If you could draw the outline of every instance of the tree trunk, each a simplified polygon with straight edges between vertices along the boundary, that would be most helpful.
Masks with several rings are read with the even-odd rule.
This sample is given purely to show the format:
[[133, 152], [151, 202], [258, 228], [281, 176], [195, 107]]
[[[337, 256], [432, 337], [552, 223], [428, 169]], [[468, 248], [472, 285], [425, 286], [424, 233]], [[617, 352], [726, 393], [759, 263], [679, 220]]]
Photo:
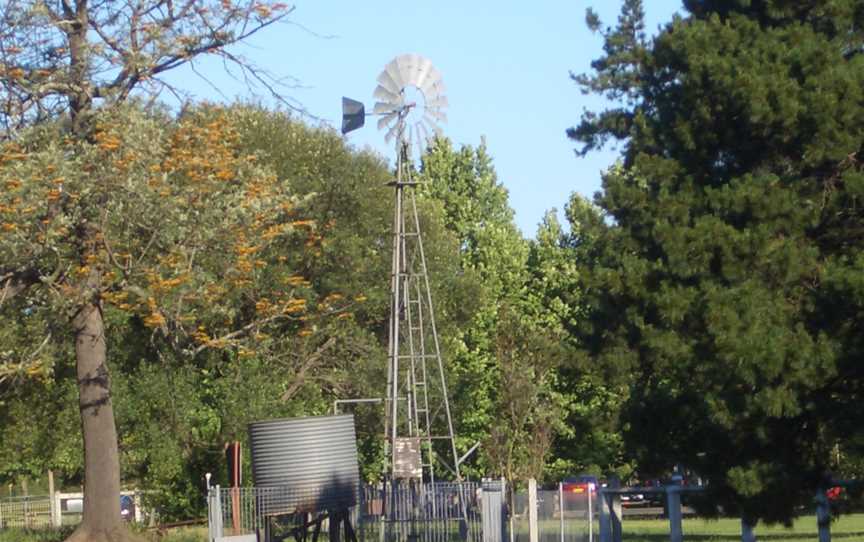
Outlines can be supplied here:
[[109, 375], [106, 363], [106, 345], [101, 307], [94, 303], [88, 303], [82, 307], [72, 322], [75, 338], [79, 402], [84, 448], [85, 473], [83, 515], [82, 522], [66, 542], [119, 542], [133, 539], [123, 524], [120, 513], [120, 477], [117, 436], [110, 394]]

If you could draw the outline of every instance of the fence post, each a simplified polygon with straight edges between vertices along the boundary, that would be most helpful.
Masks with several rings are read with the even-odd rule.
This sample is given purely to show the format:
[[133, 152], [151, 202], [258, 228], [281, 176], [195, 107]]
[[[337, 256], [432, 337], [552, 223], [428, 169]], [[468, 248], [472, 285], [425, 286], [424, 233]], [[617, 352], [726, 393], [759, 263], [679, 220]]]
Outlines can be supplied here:
[[214, 508], [215, 508], [213, 517], [214, 523], [213, 534], [214, 538], [219, 538], [223, 537], [223, 518], [221, 496], [221, 490], [219, 485], [215, 486]]
[[756, 539], [754, 529], [754, 525], [750, 524], [746, 519], [742, 517], [741, 522], [741, 538], [742, 542], [756, 542]]
[[59, 510], [56, 504], [53, 470], [49, 469], [47, 472], [48, 484], [49, 506], [51, 527], [60, 527], [60, 523], [58, 520], [58, 514]]
[[139, 524], [143, 522], [143, 516], [141, 492], [136, 488], [133, 495], [134, 517], [134, 521]]
[[529, 538], [530, 542], [539, 542], [538, 518], [537, 515], [538, 511], [537, 506], [537, 485], [535, 479], [531, 478], [528, 482], [528, 499], [529, 531]]
[[673, 485], [666, 487], [667, 502], [668, 514], [670, 526], [670, 542], [683, 542], [682, 521], [681, 498], [680, 487]]
[[207, 524], [208, 530], [208, 542], [213, 542], [215, 537], [213, 532], [214, 524], [214, 511], [214, 501], [213, 490], [208, 483], [207, 494], [207, 504], [208, 520]]
[[831, 521], [830, 506], [826, 494], [824, 490], [819, 490], [816, 496], [817, 512], [818, 538], [818, 542], [830, 542], [831, 540], [830, 525]]
[[[614, 493], [610, 495], [610, 517], [612, 540], [614, 542], [622, 542], [622, 526], [623, 512], [622, 508], [621, 497], [619, 493]], [[620, 487], [617, 482], [614, 487]]]
[[597, 493], [594, 493], [596, 489], [594, 483], [588, 483], [588, 500], [587, 505], [588, 527], [588, 542], [593, 542], [593, 516], [592, 501]]
[[50, 495], [51, 503], [51, 508], [53, 525], [58, 528], [62, 527], [62, 507], [61, 494], [59, 491], [55, 491]]
[[599, 542], [611, 542], [611, 526], [606, 493], [602, 488], [598, 489], [599, 505]]
[[564, 542], [565, 538], [564, 529], [564, 508], [563, 487], [563, 483], [559, 481], [558, 487], [559, 509], [559, 516], [560, 538], [560, 542]]
[[609, 491], [598, 490], [598, 494], [600, 498], [600, 542], [622, 542], [622, 510], [620, 494], [616, 491], [620, 486], [620, 482], [615, 478], [610, 478]]

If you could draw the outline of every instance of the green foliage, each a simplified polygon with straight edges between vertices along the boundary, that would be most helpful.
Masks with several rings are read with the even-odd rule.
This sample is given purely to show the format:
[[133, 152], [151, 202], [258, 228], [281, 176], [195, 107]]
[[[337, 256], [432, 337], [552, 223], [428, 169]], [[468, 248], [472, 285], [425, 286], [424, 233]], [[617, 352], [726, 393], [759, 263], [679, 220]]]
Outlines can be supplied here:
[[[242, 152], [239, 133], [243, 112], [205, 108], [188, 111], [177, 121], [156, 113], [133, 108], [101, 117], [91, 142], [64, 141], [47, 126], [24, 133], [18, 142], [6, 146], [2, 171], [5, 230], [0, 243], [15, 258], [5, 264], [25, 267], [41, 261], [41, 284], [1, 305], [4, 312], [17, 325], [4, 329], [0, 383], [3, 399], [4, 445], [21, 463], [6, 462], [3, 476], [13, 478], [55, 467], [70, 484], [81, 480], [80, 425], [65, 414], [77, 411], [74, 389], [72, 353], [64, 349], [68, 312], [94, 293], [102, 302], [114, 379], [125, 481], [153, 491], [167, 517], [187, 517], [201, 507], [201, 480], [205, 471], [221, 472], [221, 447], [225, 441], [243, 437], [249, 420], [270, 416], [325, 413], [329, 403], [309, 380], [322, 360], [330, 360], [335, 346], [319, 337], [349, 336], [350, 306], [361, 305], [364, 299], [317, 286], [304, 276], [319, 257], [322, 237], [316, 221], [307, 215], [302, 199], [252, 152]], [[96, 272], [101, 280], [95, 293], [85, 279]], [[19, 431], [27, 422], [39, 430]], [[63, 205], [65, 213], [53, 213], [55, 205]]]
[[632, 467], [624, 457], [624, 449], [618, 422], [621, 405], [626, 395], [621, 387], [611, 383], [602, 367], [589, 361], [581, 354], [578, 330], [590, 316], [583, 301], [586, 271], [592, 264], [596, 227], [603, 222], [598, 210], [574, 193], [565, 209], [570, 231], [564, 231], [554, 211], [547, 214], [538, 229], [536, 240], [532, 242], [527, 265], [530, 278], [527, 283], [524, 308], [543, 328], [560, 336], [567, 351], [565, 360], [556, 370], [554, 389], [561, 395], [563, 423], [559, 424], [555, 437], [547, 472], [553, 480], [583, 472], [597, 474], [615, 474], [626, 480], [632, 473]]
[[72, 531], [71, 527], [62, 529], [34, 530], [12, 529], [6, 529], [0, 530], [0, 542], [60, 542], [70, 535]]
[[[471, 319], [467, 324], [444, 336], [451, 394], [458, 430], [458, 449], [465, 451], [478, 442], [487, 442], [492, 427], [497, 423], [497, 399], [503, 392], [500, 378], [501, 362], [496, 351], [496, 340], [500, 306], [518, 299], [524, 285], [527, 245], [513, 222], [513, 211], [508, 207], [506, 190], [498, 181], [491, 159], [482, 143], [477, 149], [465, 145], [457, 151], [447, 139], [436, 139], [423, 157], [420, 178], [426, 183], [422, 187], [424, 198], [441, 209], [446, 227], [458, 240], [459, 250], [453, 259], [460, 266], [459, 274], [479, 282], [482, 286], [459, 299]], [[482, 446], [479, 451], [464, 467], [471, 476], [483, 476], [491, 466], [486, 447]]]
[[556, 369], [562, 364], [565, 352], [560, 335], [543, 327], [504, 304], [499, 311], [494, 342], [494, 351], [498, 375], [493, 407], [498, 419], [489, 427], [489, 436], [483, 441], [483, 454], [489, 459], [492, 475], [501, 475], [512, 481], [542, 477], [555, 434], [561, 430], [565, 398], [555, 390]]
[[[337, 291], [358, 302], [351, 309], [351, 318], [339, 321], [340, 329], [328, 328], [321, 331], [322, 339], [332, 337], [338, 340], [328, 351], [329, 371], [316, 370], [314, 383], [329, 400], [381, 396], [384, 392], [389, 291], [391, 233], [394, 193], [387, 183], [392, 177], [381, 158], [368, 152], [359, 152], [347, 147], [339, 135], [329, 130], [313, 129], [284, 115], [271, 113], [253, 108], [241, 108], [244, 124], [244, 143], [251, 152], [255, 152], [301, 192], [316, 195], [309, 202], [309, 212], [321, 226], [324, 238], [317, 258], [308, 264], [307, 273], [315, 288], [324, 292]], [[479, 288], [476, 276], [462, 272], [459, 259], [457, 240], [448, 228], [441, 207], [433, 200], [420, 198], [418, 206], [439, 332], [444, 338], [456, 332], [474, 311], [474, 304], [466, 301], [475, 298]], [[356, 416], [363, 477], [370, 480], [379, 479], [383, 468], [383, 413], [380, 407], [359, 405], [349, 408]]]
[[[230, 155], [279, 180], [279, 190], [292, 195], [290, 223], [299, 223], [293, 233], [256, 253], [247, 277], [230, 274], [241, 268], [234, 236], [222, 254], [199, 253], [194, 259], [224, 270], [208, 272], [205, 294], [218, 293], [211, 308], [167, 290], [155, 308], [167, 318], [165, 324], [152, 325], [150, 304], [136, 310], [109, 290], [105, 316], [124, 484], [147, 490], [147, 497], [166, 519], [201, 516], [204, 473], [212, 472], [214, 483], [226, 484], [223, 445], [235, 439], [247, 444], [247, 424], [253, 420], [330, 413], [333, 399], [378, 396], [383, 392], [386, 333], [392, 189], [384, 185], [391, 175], [379, 157], [348, 148], [335, 132], [308, 126], [287, 116], [243, 105], [225, 109], [204, 108], [187, 112], [180, 120], [163, 118], [161, 123], [170, 134], [183, 122], [206, 127], [219, 118], [221, 129], [230, 131]], [[16, 385], [5, 389], [0, 447], [17, 461], [4, 463], [0, 477], [9, 480], [55, 468], [59, 484], [81, 484], [82, 466], [72, 355], [52, 340], [40, 352], [40, 370], [27, 373], [33, 362], [14, 374]], [[463, 302], [480, 290], [475, 274], [462, 272], [457, 239], [444, 225], [442, 208], [430, 198], [419, 202], [441, 331], [446, 335], [460, 329], [475, 305]], [[27, 298], [15, 298], [22, 304], [2, 306], [10, 311], [26, 311], [27, 317], [2, 330], [2, 351], [18, 344], [16, 352], [34, 352], [43, 336], [49, 311]], [[382, 412], [373, 406], [359, 406], [355, 409], [364, 477], [373, 480], [381, 475]], [[256, 327], [271, 315], [261, 314], [259, 302], [268, 298], [267, 310], [280, 299], [279, 290], [302, 292], [307, 309]], [[223, 208], [212, 209], [215, 225], [198, 211], [204, 232], [187, 231], [184, 240], [227, 234]], [[172, 318], [180, 298], [206, 326], [205, 330], [180, 321], [177, 329]], [[231, 316], [234, 328], [252, 325], [248, 333], [229, 337], [212, 331], [221, 318]], [[134, 134], [134, 121], [124, 137], [151, 144], [172, 139]], [[213, 289], [235, 278], [250, 279], [220, 293]], [[170, 209], [160, 211], [168, 236], [174, 223]], [[244, 446], [246, 483], [252, 483], [248, 446]], [[132, 115], [149, 122], [147, 114], [133, 110]], [[125, 214], [134, 223], [140, 208]], [[243, 247], [257, 245], [248, 234]], [[219, 194], [210, 194], [209, 205], [218, 202]], [[164, 245], [177, 249], [179, 242], [166, 240]], [[154, 283], [144, 274], [146, 288]], [[253, 227], [259, 214], [249, 216]], [[111, 246], [120, 253], [117, 240]]]
[[864, 39], [860, 1], [828, 2], [685, 2], [692, 15], [671, 21], [651, 43], [632, 38], [640, 2], [627, 2], [619, 27], [605, 32], [606, 55], [594, 64], [596, 73], [578, 78], [584, 89], [625, 99], [620, 108], [586, 115], [570, 135], [591, 151], [610, 137], [627, 141], [622, 161], [604, 175], [604, 192], [596, 200], [608, 219], [592, 225], [593, 248], [584, 280], [589, 316], [576, 330], [586, 355], [606, 371], [609, 384], [627, 389], [621, 425], [629, 448], [644, 473], [661, 473], [679, 462], [707, 477], [726, 508], [771, 521], [785, 521], [823, 485], [838, 466], [830, 451], [859, 442], [861, 420], [854, 405], [860, 395], [864, 297], [860, 288], [864, 242], [859, 183], [864, 132]]
[[513, 212], [508, 203], [507, 191], [499, 182], [484, 143], [475, 149], [465, 145], [457, 152], [448, 139], [437, 139], [423, 157], [421, 179], [429, 182], [423, 187], [428, 196], [441, 203], [446, 227], [460, 239], [462, 266], [478, 273], [492, 296], [512, 295], [522, 284], [527, 248], [513, 221]]

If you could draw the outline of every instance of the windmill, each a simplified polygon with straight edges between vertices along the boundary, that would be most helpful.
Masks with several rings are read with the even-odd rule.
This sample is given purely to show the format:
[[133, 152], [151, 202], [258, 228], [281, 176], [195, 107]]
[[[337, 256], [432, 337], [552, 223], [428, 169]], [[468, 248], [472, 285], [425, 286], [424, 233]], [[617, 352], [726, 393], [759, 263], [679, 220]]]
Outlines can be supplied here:
[[[440, 122], [446, 122], [445, 108], [448, 104], [441, 75], [427, 58], [415, 54], [403, 54], [389, 62], [379, 76], [373, 96], [377, 99], [371, 114], [379, 117], [376, 127], [385, 132], [385, 141], [396, 143], [396, 176], [389, 185], [393, 187], [395, 196], [390, 284], [391, 296], [388, 341], [388, 361], [385, 436], [387, 464], [385, 474], [393, 481], [401, 479], [436, 482], [436, 465], [443, 465], [460, 482], [460, 461], [456, 450], [455, 438], [435, 317], [421, 230], [414, 189], [419, 184], [414, 180], [411, 159], [413, 150], [421, 151], [431, 138], [441, 133]], [[366, 113], [363, 103], [343, 97], [343, 134], [364, 126]], [[445, 441], [447, 452], [437, 455], [433, 442]]]

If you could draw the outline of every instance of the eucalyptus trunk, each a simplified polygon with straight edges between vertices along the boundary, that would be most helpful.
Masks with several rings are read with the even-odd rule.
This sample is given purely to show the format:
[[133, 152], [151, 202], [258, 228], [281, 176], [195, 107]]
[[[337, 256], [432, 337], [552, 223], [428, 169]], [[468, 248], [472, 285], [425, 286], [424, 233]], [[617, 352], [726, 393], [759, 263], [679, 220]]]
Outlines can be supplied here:
[[110, 381], [106, 358], [106, 345], [102, 309], [95, 301], [84, 305], [72, 321], [75, 340], [76, 359], [80, 412], [84, 445], [85, 480], [84, 485], [84, 502], [82, 522], [66, 542], [118, 542], [132, 539], [122, 522], [120, 511], [120, 474], [117, 435], [110, 393]]

